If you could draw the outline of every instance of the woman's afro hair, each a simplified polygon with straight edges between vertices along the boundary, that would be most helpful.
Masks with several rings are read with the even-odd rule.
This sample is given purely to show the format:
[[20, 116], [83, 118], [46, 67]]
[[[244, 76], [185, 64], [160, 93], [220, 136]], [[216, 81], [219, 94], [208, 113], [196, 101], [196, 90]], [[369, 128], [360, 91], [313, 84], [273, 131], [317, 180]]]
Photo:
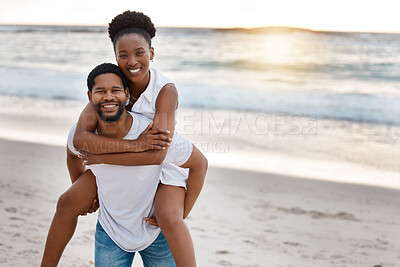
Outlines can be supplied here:
[[108, 30], [109, 36], [112, 42], [115, 43], [119, 36], [117, 36], [120, 31], [125, 29], [132, 28], [137, 28], [143, 30], [149, 34], [150, 38], [154, 37], [156, 32], [156, 28], [149, 17], [141, 12], [127, 10], [121, 14], [120, 14], [113, 18], [109, 25]]

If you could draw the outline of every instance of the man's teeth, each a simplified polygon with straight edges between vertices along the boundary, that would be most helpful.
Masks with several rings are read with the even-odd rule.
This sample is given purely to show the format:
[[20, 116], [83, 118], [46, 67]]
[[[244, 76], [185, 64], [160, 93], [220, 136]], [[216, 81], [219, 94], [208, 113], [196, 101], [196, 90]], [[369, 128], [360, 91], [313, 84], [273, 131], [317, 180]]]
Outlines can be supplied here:
[[104, 105], [103, 107], [107, 108], [111, 108], [116, 106], [116, 104], [112, 104], [114, 105]]
[[136, 69], [130, 70], [128, 70], [132, 73], [136, 73], [139, 72], [141, 68]]

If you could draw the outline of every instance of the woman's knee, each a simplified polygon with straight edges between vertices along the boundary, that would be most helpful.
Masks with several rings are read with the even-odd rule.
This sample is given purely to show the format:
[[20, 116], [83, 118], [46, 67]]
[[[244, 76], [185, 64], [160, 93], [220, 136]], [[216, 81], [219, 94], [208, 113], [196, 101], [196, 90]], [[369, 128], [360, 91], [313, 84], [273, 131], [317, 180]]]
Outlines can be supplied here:
[[164, 207], [157, 210], [156, 211], [156, 215], [157, 221], [161, 228], [172, 227], [173, 227], [178, 224], [183, 222], [183, 210], [173, 207]]

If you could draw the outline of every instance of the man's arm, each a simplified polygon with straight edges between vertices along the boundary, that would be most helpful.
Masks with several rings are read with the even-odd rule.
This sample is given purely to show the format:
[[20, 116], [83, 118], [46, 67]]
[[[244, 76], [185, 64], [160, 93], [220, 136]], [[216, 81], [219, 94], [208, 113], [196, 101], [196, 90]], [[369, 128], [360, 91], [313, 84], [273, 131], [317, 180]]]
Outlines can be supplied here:
[[85, 165], [83, 165], [83, 160], [78, 157], [78, 156], [71, 152], [71, 151], [67, 146], [67, 157], [66, 162], [67, 160], [67, 165], [70, 177], [72, 183], [74, 183], [79, 176], [85, 171]]
[[73, 140], [74, 147], [79, 150], [94, 154], [120, 153], [131, 152], [140, 152], [148, 150], [163, 150], [170, 142], [169, 131], [167, 130], [155, 127], [151, 124], [148, 131], [144, 132], [135, 140], [129, 140], [117, 139], [98, 135], [94, 133], [98, 123], [96, 113], [91, 104], [89, 102], [79, 117]]
[[189, 159], [182, 165], [179, 167], [185, 168], [189, 168], [189, 174], [187, 184], [187, 189], [185, 198], [184, 209], [184, 219], [188, 216], [194, 205], [194, 204], [198, 197], [202, 189], [205, 180], [205, 176], [207, 171], [208, 166], [208, 162], [205, 156], [193, 145], [193, 150], [191, 155]]
[[[67, 157], [66, 162], [67, 160], [67, 165], [70, 176], [71, 182], [74, 183], [78, 178], [78, 177], [84, 173], [86, 168], [83, 164], [83, 160], [80, 158], [69, 149], [67, 144]], [[99, 207], [99, 203], [97, 198], [95, 198], [92, 203], [92, 206], [87, 210], [83, 213], [80, 215], [87, 215], [88, 213], [92, 213], [96, 211]]]

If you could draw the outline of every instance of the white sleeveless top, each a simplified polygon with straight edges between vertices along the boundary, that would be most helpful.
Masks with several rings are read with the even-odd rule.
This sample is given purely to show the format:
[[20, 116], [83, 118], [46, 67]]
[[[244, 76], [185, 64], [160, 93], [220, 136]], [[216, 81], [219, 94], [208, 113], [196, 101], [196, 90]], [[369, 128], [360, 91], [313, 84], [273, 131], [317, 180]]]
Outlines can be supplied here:
[[[150, 75], [150, 80], [148, 85], [144, 92], [140, 96], [134, 104], [131, 109], [132, 112], [138, 113], [143, 115], [151, 120], [153, 120], [155, 114], [156, 108], [156, 101], [159, 93], [163, 87], [167, 84], [175, 84], [157, 70], [149, 67]], [[177, 111], [175, 110], [175, 123], [176, 125]]]
[[[166, 77], [157, 70], [153, 68], [149, 68], [150, 74], [150, 80], [146, 90], [142, 93], [138, 99], [134, 104], [131, 109], [132, 112], [138, 113], [143, 115], [151, 120], [153, 120], [156, 110], [156, 101], [159, 93], [163, 87], [167, 84], [173, 84], [173, 82]], [[163, 164], [162, 174], [160, 179], [161, 183], [169, 185], [177, 186], [186, 188], [187, 179], [188, 175], [188, 170], [176, 166], [172, 164]], [[177, 110], [175, 110], [175, 126], [177, 121]]]

